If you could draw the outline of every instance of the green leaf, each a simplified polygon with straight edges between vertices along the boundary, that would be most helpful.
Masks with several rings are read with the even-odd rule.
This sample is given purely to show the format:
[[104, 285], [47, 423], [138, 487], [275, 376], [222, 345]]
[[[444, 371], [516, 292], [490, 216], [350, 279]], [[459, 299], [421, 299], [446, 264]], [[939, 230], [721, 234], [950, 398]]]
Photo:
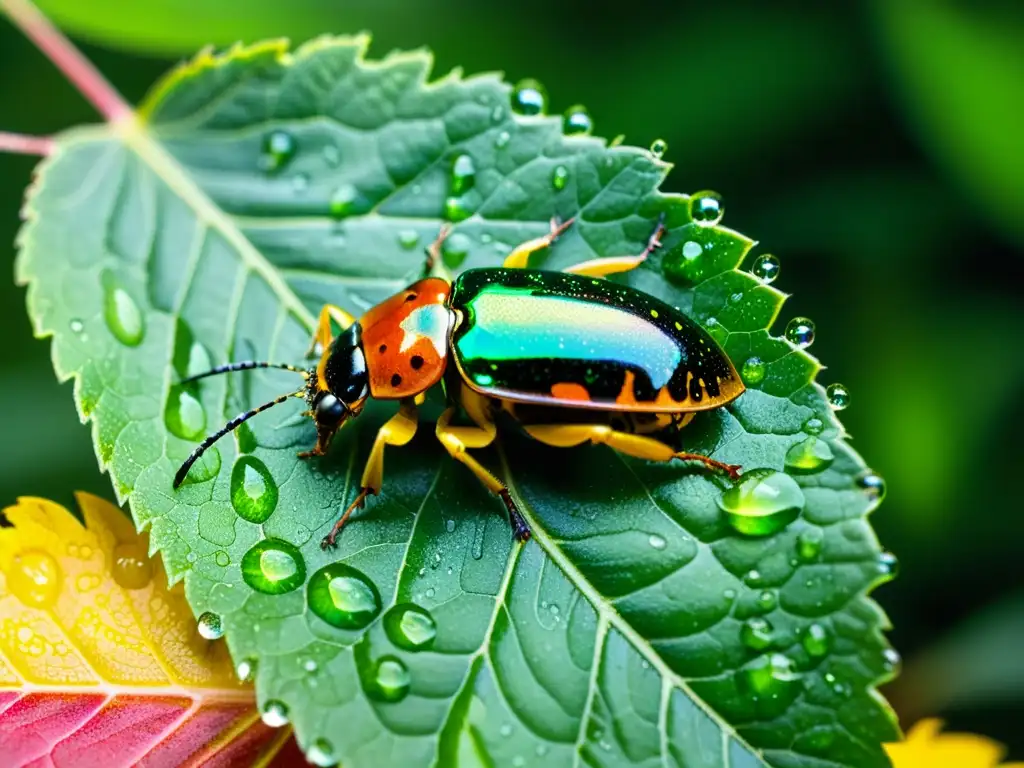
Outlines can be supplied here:
[[[62, 137], [30, 199], [17, 269], [38, 334], [52, 336], [57, 375], [76, 378], [76, 398], [104, 465], [198, 613], [218, 614], [235, 660], [255, 667], [259, 705], [292, 721], [301, 744], [318, 760], [339, 759], [345, 766], [570, 763], [617, 765], [648, 760], [691, 766], [887, 765], [880, 743], [896, 737], [894, 718], [873, 687], [892, 672], [892, 654], [881, 635], [887, 619], [865, 593], [893, 572], [864, 517], [877, 504], [858, 480], [865, 471], [814, 380], [817, 362], [769, 332], [784, 296], [737, 269], [753, 243], [730, 230], [691, 223], [687, 198], [656, 191], [668, 167], [643, 150], [562, 134], [560, 119], [512, 114], [509, 86], [493, 75], [426, 81], [431, 59], [421, 52], [364, 62], [365, 39], [323, 39], [289, 54], [280, 42], [199, 58], [158, 86], [136, 125], [78, 130]], [[428, 422], [410, 447], [388, 450], [384, 492], [346, 529], [336, 552], [321, 552], [318, 541], [353, 497], [363, 460], [386, 408], [371, 410], [343, 431], [328, 459], [298, 462], [314, 431], [296, 409], [273, 409], [209, 453], [178, 492], [170, 484], [177, 466], [202, 436], [239, 411], [296, 386], [294, 376], [277, 371], [213, 378], [184, 391], [175, 379], [215, 363], [243, 359], [298, 360], [307, 346], [312, 317], [326, 300], [358, 313], [417, 277], [446, 210], [460, 214], [443, 255], [451, 268], [497, 265], [512, 246], [545, 233], [553, 214], [577, 222], [541, 260], [550, 267], [641, 250], [661, 212], [669, 225], [664, 247], [628, 280], [684, 309], [719, 336], [738, 365], [755, 355], [765, 363], [763, 379], [728, 408], [699, 415], [684, 433], [687, 447], [754, 470], [782, 472], [787, 451], [821, 429], [815, 455], [833, 458], [779, 486], [803, 499], [798, 518], [770, 536], [736, 534], [717, 504], [727, 483], [698, 469], [625, 460], [605, 449], [551, 450], [510, 434], [481, 458], [508, 481], [536, 535], [525, 547], [514, 544], [499, 503], [438, 448]], [[253, 588], [267, 546], [290, 562], [286, 581], [306, 584], [289, 592]], [[476, 177], [452, 200], [452, 166], [461, 154], [471, 157]], [[352, 608], [330, 624], [334, 601]], [[562, 189], [551, 183], [557, 167], [565, 167]]]

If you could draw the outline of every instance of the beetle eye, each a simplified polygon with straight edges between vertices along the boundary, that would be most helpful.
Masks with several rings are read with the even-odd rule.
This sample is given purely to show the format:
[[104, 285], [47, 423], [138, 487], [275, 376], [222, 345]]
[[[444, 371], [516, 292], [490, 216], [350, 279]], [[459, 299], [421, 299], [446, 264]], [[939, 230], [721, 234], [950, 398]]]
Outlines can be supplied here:
[[345, 413], [346, 409], [342, 402], [335, 396], [329, 393], [323, 395], [317, 403], [315, 407], [315, 411], [316, 423], [324, 425], [332, 425], [337, 423], [341, 420]]

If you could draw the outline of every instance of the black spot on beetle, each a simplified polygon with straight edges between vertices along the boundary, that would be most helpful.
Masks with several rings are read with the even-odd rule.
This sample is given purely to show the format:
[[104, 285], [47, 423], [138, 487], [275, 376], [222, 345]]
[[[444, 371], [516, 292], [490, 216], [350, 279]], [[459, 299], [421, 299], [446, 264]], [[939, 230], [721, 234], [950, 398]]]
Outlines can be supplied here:
[[410, 360], [410, 364], [413, 369], [417, 370], [421, 368], [424, 364], [424, 360], [422, 356], [418, 355], [413, 355]]
[[387, 348], [387, 344], [381, 344], [379, 347], [379, 352], [382, 353], [386, 352]]
[[392, 375], [391, 379], [391, 383], [392, 387], [397, 387], [401, 385], [402, 379], [401, 375], [396, 373]]
[[417, 298], [417, 294], [415, 293], [409, 293], [406, 297], [405, 301], [407, 302], [416, 300]]

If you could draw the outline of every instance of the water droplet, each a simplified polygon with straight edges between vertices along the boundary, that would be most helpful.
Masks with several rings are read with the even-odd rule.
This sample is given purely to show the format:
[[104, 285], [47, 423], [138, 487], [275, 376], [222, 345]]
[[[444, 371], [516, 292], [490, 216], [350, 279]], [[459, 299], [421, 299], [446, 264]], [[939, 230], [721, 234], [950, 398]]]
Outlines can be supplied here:
[[552, 177], [552, 186], [557, 190], [561, 190], [565, 188], [569, 179], [569, 171], [565, 166], [559, 165], [553, 170]]
[[797, 317], [790, 320], [785, 329], [785, 338], [793, 344], [802, 349], [808, 347], [813, 343], [815, 334], [815, 325], [810, 319], [802, 317]]
[[255, 678], [257, 663], [256, 658], [245, 658], [236, 665], [236, 674], [240, 681], [247, 682], [252, 682]]
[[667, 151], [668, 147], [667, 143], [665, 140], [658, 138], [650, 145], [650, 151], [655, 158], [661, 159]]
[[444, 215], [447, 220], [456, 223], [464, 220], [470, 217], [472, 213], [465, 199], [457, 196], [450, 196], [445, 199]]
[[502, 725], [499, 731], [501, 736], [508, 738], [512, 735], [513, 729], [510, 724], [507, 723]]
[[139, 345], [143, 338], [145, 329], [143, 316], [136, 302], [118, 282], [111, 272], [105, 271], [101, 278], [104, 291], [104, 318], [110, 330], [119, 341], [127, 346], [134, 347]]
[[741, 671], [740, 679], [745, 688], [762, 702], [788, 705], [789, 701], [798, 694], [801, 688], [799, 675], [793, 671], [792, 661], [782, 654], [777, 653], [759, 657]]
[[273, 131], [263, 138], [262, 151], [259, 162], [259, 169], [268, 172], [278, 171], [288, 163], [295, 154], [297, 147], [296, 141], [292, 135], [284, 131]]
[[785, 463], [787, 471], [797, 474], [808, 474], [824, 470], [831, 464], [834, 458], [833, 453], [827, 441], [814, 436], [809, 436], [788, 448], [785, 458]]
[[495, 140], [495, 147], [500, 149], [505, 147], [509, 144], [511, 136], [509, 132], [502, 130], [497, 136]]
[[215, 562], [218, 566], [223, 567], [227, 567], [230, 563], [230, 557], [227, 552], [220, 550], [215, 553]]
[[547, 104], [547, 96], [544, 87], [537, 81], [533, 79], [523, 79], [515, 87], [512, 93], [511, 104], [513, 111], [519, 114], [529, 116], [544, 114]]
[[827, 399], [831, 407], [835, 410], [843, 410], [850, 404], [850, 395], [849, 391], [844, 385], [837, 383], [833, 383], [828, 386], [826, 390]]
[[431, 614], [420, 606], [410, 603], [396, 605], [384, 615], [383, 623], [387, 636], [394, 645], [409, 651], [418, 651], [428, 649], [434, 642], [437, 632], [436, 624]]
[[321, 569], [310, 578], [307, 590], [308, 603], [312, 611], [327, 623], [342, 629], [361, 629], [369, 625], [380, 613], [381, 601], [377, 588], [364, 573], [342, 563], [334, 563]]
[[802, 634], [801, 643], [805, 650], [810, 656], [818, 658], [827, 654], [830, 646], [830, 638], [826, 629], [819, 624], [813, 623], [808, 626]]
[[264, 724], [270, 727], [277, 728], [282, 727], [288, 723], [288, 708], [283, 702], [276, 700], [268, 700], [264, 705], [261, 714], [261, 718]]
[[352, 215], [356, 210], [356, 204], [359, 198], [358, 190], [351, 184], [345, 183], [340, 185], [332, 192], [329, 203], [329, 213], [332, 218], [337, 219], [341, 219]]
[[750, 386], [755, 386], [763, 381], [766, 374], [766, 365], [758, 356], [752, 356], [743, 363], [740, 373], [744, 383]]
[[300, 173], [295, 176], [292, 181], [293, 190], [297, 193], [303, 192], [309, 187], [310, 179], [307, 174]]
[[899, 653], [894, 649], [888, 648], [883, 651], [883, 666], [887, 672], [894, 673], [898, 671], [902, 663], [902, 660]]
[[810, 562], [816, 560], [820, 554], [824, 539], [824, 532], [819, 528], [808, 528], [800, 533], [797, 538], [796, 547], [798, 556], [802, 561]]
[[746, 647], [756, 651], [761, 651], [769, 647], [773, 643], [773, 638], [772, 634], [774, 629], [770, 622], [766, 619], [760, 618], [752, 618], [745, 622], [741, 629], [741, 641]]
[[319, 667], [318, 663], [314, 658], [310, 658], [303, 661], [302, 666], [304, 670], [308, 673], [312, 674], [318, 671]]
[[197, 441], [205, 435], [206, 421], [205, 411], [201, 403], [188, 387], [179, 385], [171, 386], [165, 411], [165, 424], [170, 432], [180, 438], [191, 441]]
[[655, 534], [651, 534], [648, 539], [649, 545], [656, 550], [664, 550], [667, 545], [666, 539], [659, 535]]
[[441, 249], [442, 260], [446, 266], [452, 269], [458, 268], [465, 260], [469, 253], [472, 243], [469, 237], [461, 233], [456, 232], [446, 238], [442, 244]]
[[84, 325], [82, 321], [78, 319], [72, 319], [69, 323], [70, 330], [76, 334], [81, 334], [84, 330]]
[[689, 240], [668, 250], [665, 254], [662, 261], [662, 268], [666, 275], [671, 279], [687, 281], [694, 281], [702, 276], [702, 262], [699, 258], [704, 252], [703, 246], [697, 241]]
[[471, 157], [467, 154], [460, 154], [453, 159], [451, 170], [451, 194], [457, 196], [462, 195], [469, 191], [475, 184], [475, 166]]
[[306, 572], [305, 564], [300, 552], [294, 545], [280, 539], [271, 538], [260, 541], [246, 552], [241, 561], [241, 570], [243, 579], [252, 589], [265, 594], [283, 594], [294, 590], [301, 586], [305, 580]]
[[754, 261], [751, 268], [751, 273], [765, 284], [770, 284], [777, 278], [781, 270], [781, 265], [779, 259], [775, 256], [771, 254], [760, 254]]
[[895, 578], [899, 572], [899, 562], [894, 554], [887, 552], [883, 552], [879, 557], [876, 564], [876, 568], [879, 575], [882, 576], [884, 581], [889, 581]]
[[728, 337], [728, 332], [724, 326], [714, 317], [709, 317], [705, 322], [705, 328], [715, 341], [720, 345], [724, 346]]
[[563, 117], [563, 130], [565, 135], [586, 135], [590, 134], [593, 128], [593, 124], [591, 116], [585, 106], [577, 104], [566, 110]]
[[265, 464], [256, 457], [247, 455], [240, 458], [234, 465], [231, 478], [231, 497], [232, 505], [239, 516], [250, 522], [259, 524], [265, 522], [275, 510], [278, 500], [278, 488]]
[[884, 499], [886, 492], [886, 485], [884, 479], [879, 475], [869, 470], [858, 477], [856, 481], [858, 485], [872, 501], [879, 502]]
[[802, 430], [809, 435], [820, 435], [824, 430], [824, 423], [819, 417], [812, 417], [803, 423]]
[[524, 757], [520, 755], [515, 755], [512, 760], [512, 764], [513, 768], [522, 768], [525, 766], [526, 762]]
[[415, 229], [403, 229], [398, 234], [399, 245], [406, 250], [411, 250], [416, 247], [419, 240], [419, 235]]
[[805, 500], [801, 489], [789, 475], [767, 469], [760, 469], [745, 473], [738, 483], [724, 492], [718, 499], [718, 505], [725, 512], [732, 527], [740, 533], [753, 536], [767, 535], [782, 529], [796, 518], [804, 506]]
[[12, 566], [7, 572], [7, 587], [24, 605], [34, 608], [47, 608], [55, 603], [60, 592], [62, 579], [62, 573], [56, 559], [46, 552], [35, 550], [25, 550], [14, 556]]
[[111, 573], [116, 583], [125, 589], [134, 590], [141, 589], [149, 585], [152, 575], [152, 565], [144, 548], [136, 543], [124, 543], [116, 546], [113, 551]]
[[724, 215], [724, 201], [718, 193], [711, 191], [702, 191], [691, 195], [689, 205], [691, 219], [701, 227], [710, 227], [719, 224]]
[[306, 758], [311, 764], [320, 768], [329, 768], [336, 765], [338, 761], [334, 754], [334, 747], [329, 741], [323, 738], [320, 738], [315, 740], [306, 753]]
[[374, 698], [388, 702], [396, 702], [404, 699], [409, 690], [411, 679], [408, 669], [403, 662], [396, 657], [390, 656], [384, 656], [377, 662], [373, 679], [374, 684], [368, 692]]
[[208, 611], [201, 614], [198, 619], [198, 631], [201, 636], [208, 640], [216, 640], [223, 636], [224, 630], [221, 618], [218, 614]]
[[766, 612], [773, 610], [777, 605], [777, 594], [772, 590], [765, 590], [758, 595], [756, 602], [759, 609]]

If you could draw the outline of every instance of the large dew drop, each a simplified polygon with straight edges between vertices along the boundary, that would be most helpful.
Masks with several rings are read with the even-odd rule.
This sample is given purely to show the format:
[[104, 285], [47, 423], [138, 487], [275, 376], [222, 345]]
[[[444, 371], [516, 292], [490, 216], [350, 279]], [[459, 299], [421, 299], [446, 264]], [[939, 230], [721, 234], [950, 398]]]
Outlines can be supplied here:
[[460, 232], [455, 232], [446, 238], [441, 246], [441, 252], [442, 260], [447, 268], [456, 269], [464, 262], [468, 255], [472, 245], [472, 241], [464, 234]]
[[785, 338], [800, 349], [808, 347], [813, 343], [815, 335], [815, 324], [810, 319], [803, 317], [797, 317], [790, 320], [785, 329]]
[[206, 415], [203, 406], [190, 387], [179, 385], [175, 385], [170, 388], [164, 414], [166, 427], [172, 434], [185, 440], [197, 441], [205, 436], [206, 423]]
[[857, 478], [857, 484], [872, 501], [880, 502], [885, 497], [886, 487], [884, 479], [876, 473], [868, 470]]
[[411, 651], [419, 651], [428, 649], [432, 646], [437, 634], [436, 624], [432, 616], [426, 609], [414, 604], [407, 603], [394, 606], [385, 614], [383, 622], [386, 633], [391, 642], [398, 647]]
[[55, 603], [60, 592], [62, 580], [62, 572], [58, 563], [49, 553], [36, 550], [24, 550], [15, 555], [10, 568], [6, 573], [8, 590], [25, 605], [32, 608], [48, 608]]
[[470, 155], [466, 154], [459, 154], [452, 160], [450, 186], [452, 195], [458, 196], [467, 193], [475, 184], [475, 165]]
[[812, 623], [802, 632], [801, 643], [807, 653], [811, 656], [817, 658], [824, 656], [828, 653], [831, 643], [830, 637], [826, 629], [818, 624]]
[[759, 715], [763, 717], [771, 717], [783, 713], [800, 693], [803, 687], [800, 675], [793, 670], [793, 663], [786, 655], [776, 653], [760, 657], [739, 671], [739, 684], [755, 701]]
[[593, 128], [592, 118], [584, 105], [578, 105], [571, 106], [564, 114], [563, 119], [563, 131], [565, 135], [586, 135], [590, 134]]
[[511, 98], [511, 106], [514, 112], [522, 115], [531, 116], [544, 114], [547, 104], [547, 95], [543, 86], [537, 81], [533, 79], [524, 79], [519, 82], [513, 90]]
[[743, 363], [740, 373], [743, 380], [746, 385], [751, 387], [756, 386], [762, 382], [766, 374], [766, 365], [758, 356], [752, 356]]
[[555, 167], [552, 173], [552, 185], [555, 190], [561, 190], [565, 188], [569, 180], [570, 175], [568, 170], [563, 164]]
[[333, 745], [326, 739], [321, 738], [315, 740], [307, 751], [305, 756], [309, 763], [320, 768], [329, 768], [336, 765], [338, 761], [335, 755]]
[[112, 272], [106, 271], [101, 277], [104, 293], [104, 317], [107, 325], [111, 332], [119, 341], [127, 346], [134, 347], [140, 344], [144, 336], [145, 328], [143, 316], [137, 304], [127, 291], [118, 283]]
[[718, 193], [711, 191], [702, 191], [691, 195], [689, 205], [691, 219], [700, 226], [709, 227], [719, 224], [724, 216], [724, 201]]
[[667, 151], [668, 147], [667, 142], [660, 138], [651, 143], [650, 150], [651, 154], [657, 159], [661, 159]]
[[308, 603], [312, 612], [331, 625], [343, 629], [361, 629], [369, 625], [381, 612], [381, 600], [377, 588], [367, 576], [356, 569], [341, 563], [335, 563], [321, 569], [311, 577], [307, 590]]
[[737, 532], [751, 536], [765, 536], [780, 530], [796, 519], [804, 507], [805, 499], [801, 489], [789, 475], [767, 469], [759, 469], [745, 473], [739, 483], [723, 493], [718, 500], [718, 505], [725, 513], [730, 524]]
[[762, 651], [769, 647], [773, 641], [773, 634], [774, 628], [767, 619], [757, 617], [752, 618], [745, 622], [741, 629], [741, 641], [746, 647], [756, 651]]
[[285, 166], [295, 154], [297, 147], [296, 141], [292, 135], [284, 131], [273, 131], [265, 136], [262, 143], [261, 153], [258, 164], [261, 171], [274, 172], [279, 170]]
[[201, 636], [208, 640], [216, 640], [223, 636], [224, 632], [223, 624], [221, 618], [218, 614], [208, 611], [201, 614], [198, 619], [198, 631]]
[[402, 700], [408, 693], [411, 681], [408, 669], [402, 661], [392, 656], [384, 656], [377, 662], [373, 676], [373, 684], [368, 692], [375, 699], [388, 702], [396, 702]]
[[834, 458], [833, 453], [827, 441], [814, 436], [808, 436], [803, 440], [791, 446], [785, 456], [785, 463], [787, 471], [796, 474], [808, 474], [822, 471], [832, 463]]
[[259, 542], [246, 552], [241, 561], [242, 578], [252, 589], [265, 594], [282, 594], [295, 590], [304, 583], [306, 574], [305, 564], [299, 550], [288, 542], [278, 539], [266, 539]]
[[264, 724], [270, 727], [279, 728], [287, 724], [289, 711], [287, 706], [283, 702], [276, 700], [268, 700], [264, 705], [261, 714], [261, 718]]
[[850, 404], [850, 395], [849, 391], [844, 385], [837, 383], [833, 383], [828, 386], [826, 390], [827, 399], [831, 407], [835, 410], [843, 410]]
[[232, 505], [239, 516], [251, 523], [264, 523], [275, 510], [278, 500], [278, 488], [266, 465], [254, 456], [243, 456], [234, 465], [231, 478], [231, 497]]
[[329, 213], [332, 218], [338, 220], [345, 218], [352, 215], [357, 212], [357, 206], [359, 199], [359, 193], [354, 185], [347, 183], [343, 183], [334, 189], [329, 200]]
[[751, 273], [765, 284], [770, 284], [777, 278], [781, 270], [781, 265], [779, 259], [775, 256], [771, 254], [760, 254], [754, 261], [751, 267]]
[[134, 543], [118, 544], [113, 551], [113, 561], [111, 567], [111, 573], [116, 583], [123, 588], [131, 590], [137, 590], [145, 587], [149, 584], [152, 577], [152, 566], [145, 550], [141, 545]]

